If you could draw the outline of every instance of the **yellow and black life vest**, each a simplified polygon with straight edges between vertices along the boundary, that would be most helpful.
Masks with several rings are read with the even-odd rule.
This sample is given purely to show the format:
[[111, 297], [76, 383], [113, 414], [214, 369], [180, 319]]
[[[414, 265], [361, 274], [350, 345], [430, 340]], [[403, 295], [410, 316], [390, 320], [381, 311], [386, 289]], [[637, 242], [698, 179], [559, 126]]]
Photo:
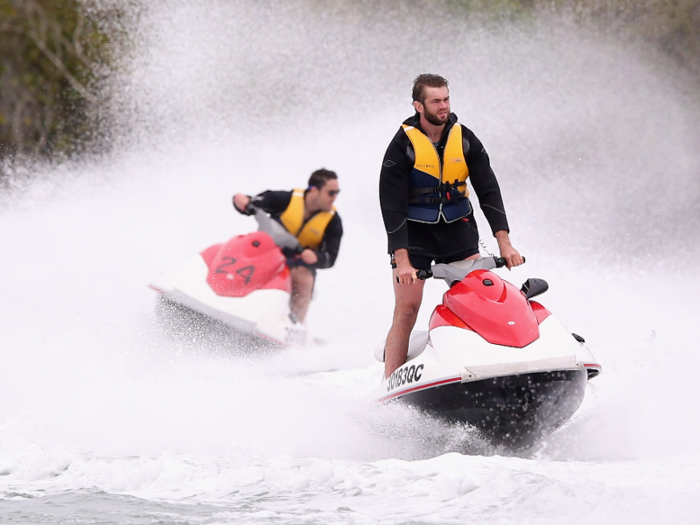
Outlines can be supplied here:
[[445, 145], [442, 163], [434, 145], [424, 133], [415, 127], [404, 124], [402, 127], [410, 140], [415, 153], [414, 165], [410, 177], [411, 196], [409, 202], [408, 219], [419, 222], [438, 223], [441, 213], [446, 222], [452, 222], [468, 215], [472, 211], [468, 198], [469, 193], [466, 182], [469, 172], [464, 153], [462, 130], [460, 123], [455, 123], [451, 128]]
[[322, 241], [326, 228], [336, 212], [335, 207], [331, 212], [320, 211], [315, 214], [306, 222], [304, 222], [304, 216], [305, 206], [303, 189], [293, 189], [292, 196], [290, 202], [284, 212], [279, 216], [279, 220], [289, 232], [297, 238], [303, 247], [315, 250], [319, 247]]

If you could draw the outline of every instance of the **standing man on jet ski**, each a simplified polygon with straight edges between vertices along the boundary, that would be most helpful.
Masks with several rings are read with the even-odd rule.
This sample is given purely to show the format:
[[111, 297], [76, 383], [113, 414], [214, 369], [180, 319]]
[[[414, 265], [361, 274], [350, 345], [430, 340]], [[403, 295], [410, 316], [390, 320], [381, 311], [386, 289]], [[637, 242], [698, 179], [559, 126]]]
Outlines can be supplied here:
[[450, 111], [450, 100], [447, 80], [435, 74], [421, 74], [414, 81], [412, 96], [416, 114], [405, 121], [389, 145], [382, 164], [379, 188], [380, 204], [388, 240], [388, 248], [392, 263], [395, 298], [393, 323], [387, 337], [385, 351], [385, 378], [406, 362], [410, 334], [415, 324], [422, 299], [424, 282], [416, 277], [417, 270], [430, 268], [433, 262], [446, 263], [479, 257], [479, 236], [468, 194], [467, 178], [477, 194], [480, 206], [497, 240], [501, 256], [506, 259], [508, 268], [522, 264], [524, 259], [510, 243], [508, 224], [498, 183], [490, 165], [489, 158], [482, 144], [472, 131], [458, 122], [457, 116]]
[[283, 225], [292, 235], [296, 236], [304, 250], [298, 254], [287, 254], [287, 264], [291, 270], [292, 288], [290, 308], [292, 322], [304, 323], [311, 299], [317, 269], [329, 268], [333, 266], [337, 257], [343, 232], [341, 220], [334, 206], [335, 200], [340, 191], [336, 173], [326, 169], [318, 169], [311, 174], [306, 189], [295, 189], [291, 191], [265, 191], [254, 197], [238, 193], [233, 196], [233, 204], [236, 210], [249, 216], [255, 212], [249, 209], [250, 204], [262, 209]]

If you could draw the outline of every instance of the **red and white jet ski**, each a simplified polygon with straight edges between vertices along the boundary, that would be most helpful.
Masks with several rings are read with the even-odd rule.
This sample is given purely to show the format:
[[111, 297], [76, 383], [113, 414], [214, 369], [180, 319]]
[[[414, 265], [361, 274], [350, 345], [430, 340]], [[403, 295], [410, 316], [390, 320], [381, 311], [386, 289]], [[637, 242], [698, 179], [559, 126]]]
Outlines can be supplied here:
[[254, 208], [259, 227], [258, 231], [234, 237], [224, 243], [212, 245], [179, 267], [164, 272], [148, 286], [159, 293], [162, 302], [178, 305], [227, 325], [243, 336], [256, 338], [277, 346], [302, 345], [306, 342], [307, 329], [304, 324], [292, 321], [290, 314], [291, 275], [282, 248], [300, 251], [298, 240], [260, 208]]
[[[419, 272], [419, 278], [433, 277], [445, 280], [450, 287], [431, 316], [428, 331], [415, 331], [411, 334], [407, 362], [386, 378], [370, 396], [371, 400], [382, 403], [397, 400], [417, 408], [443, 421], [468, 424], [476, 428], [490, 443], [516, 450], [528, 448], [566, 422], [582, 404], [588, 380], [598, 375], [602, 370], [581, 337], [568, 331], [545, 307], [530, 299], [548, 290], [548, 284], [542, 279], [528, 279], [520, 289], [490, 271], [505, 265], [503, 258], [485, 257], [480, 259], [433, 265], [432, 270]], [[384, 345], [380, 345], [374, 353], [378, 360], [384, 361]]]

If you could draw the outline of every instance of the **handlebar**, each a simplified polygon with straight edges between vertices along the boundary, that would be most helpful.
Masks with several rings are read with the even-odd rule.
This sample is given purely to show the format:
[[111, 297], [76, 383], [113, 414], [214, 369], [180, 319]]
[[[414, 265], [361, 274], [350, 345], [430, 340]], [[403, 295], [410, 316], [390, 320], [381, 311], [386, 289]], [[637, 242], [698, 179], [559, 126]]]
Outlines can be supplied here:
[[299, 243], [297, 238], [293, 235], [279, 222], [273, 219], [266, 211], [261, 208], [249, 203], [245, 210], [247, 214], [252, 214], [258, 224], [258, 230], [267, 233], [272, 239], [274, 243], [284, 251], [289, 251], [299, 255], [303, 250]]
[[[417, 271], [416, 274], [417, 279], [421, 280], [425, 280], [429, 278], [433, 277], [433, 269], [432, 268], [428, 269], [422, 269]], [[507, 262], [505, 258], [501, 257], [496, 257], [492, 257], [494, 262], [495, 268], [501, 268], [507, 266]], [[399, 282], [398, 275], [395, 281]], [[525, 262], [525, 257], [523, 257], [523, 262]]]
[[[494, 257], [496, 268], [501, 268], [505, 266], [507, 266], [507, 262], [505, 258], [501, 257]], [[524, 264], [526, 262], [526, 258], [523, 255], [522, 259]]]
[[417, 271], [417, 279], [421, 280], [425, 280], [433, 276], [432, 270], [428, 269], [429, 270], [423, 270], [423, 269]]

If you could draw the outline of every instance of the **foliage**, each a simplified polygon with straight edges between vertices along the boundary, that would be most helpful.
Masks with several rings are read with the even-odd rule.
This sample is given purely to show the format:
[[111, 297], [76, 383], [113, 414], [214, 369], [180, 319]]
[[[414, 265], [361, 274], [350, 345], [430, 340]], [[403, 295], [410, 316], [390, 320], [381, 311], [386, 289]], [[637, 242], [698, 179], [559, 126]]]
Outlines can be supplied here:
[[454, 13], [471, 16], [478, 14], [487, 15], [497, 19], [522, 18], [537, 11], [545, 11], [568, 15], [584, 21], [597, 23], [601, 27], [613, 30], [624, 30], [628, 34], [643, 38], [675, 60], [700, 78], [700, 2], [696, 0], [424, 0], [437, 4], [444, 1]]
[[[128, 37], [118, 22], [127, 10], [138, 11], [140, 0], [0, 0], [0, 177], [6, 159], [49, 157], [70, 155], [107, 143], [99, 138], [109, 132], [109, 105], [103, 81], [120, 66], [116, 61]], [[696, 0], [400, 0], [450, 12], [454, 17], [479, 17], [485, 21], [521, 20], [541, 11], [560, 13], [616, 30], [638, 35], [650, 42], [700, 77], [700, 2]], [[334, 3], [335, 8], [373, 12], [372, 6], [386, 5], [390, 0], [344, 0]], [[321, 9], [329, 9], [326, 0], [304, 0]], [[109, 19], [109, 28], [101, 23]]]
[[33, 157], [54, 154], [69, 155], [84, 148], [99, 130], [96, 108], [101, 102], [97, 81], [104, 75], [109, 59], [109, 39], [96, 22], [86, 16], [82, 5], [76, 0], [0, 0], [0, 134], [0, 159], [11, 157]]

